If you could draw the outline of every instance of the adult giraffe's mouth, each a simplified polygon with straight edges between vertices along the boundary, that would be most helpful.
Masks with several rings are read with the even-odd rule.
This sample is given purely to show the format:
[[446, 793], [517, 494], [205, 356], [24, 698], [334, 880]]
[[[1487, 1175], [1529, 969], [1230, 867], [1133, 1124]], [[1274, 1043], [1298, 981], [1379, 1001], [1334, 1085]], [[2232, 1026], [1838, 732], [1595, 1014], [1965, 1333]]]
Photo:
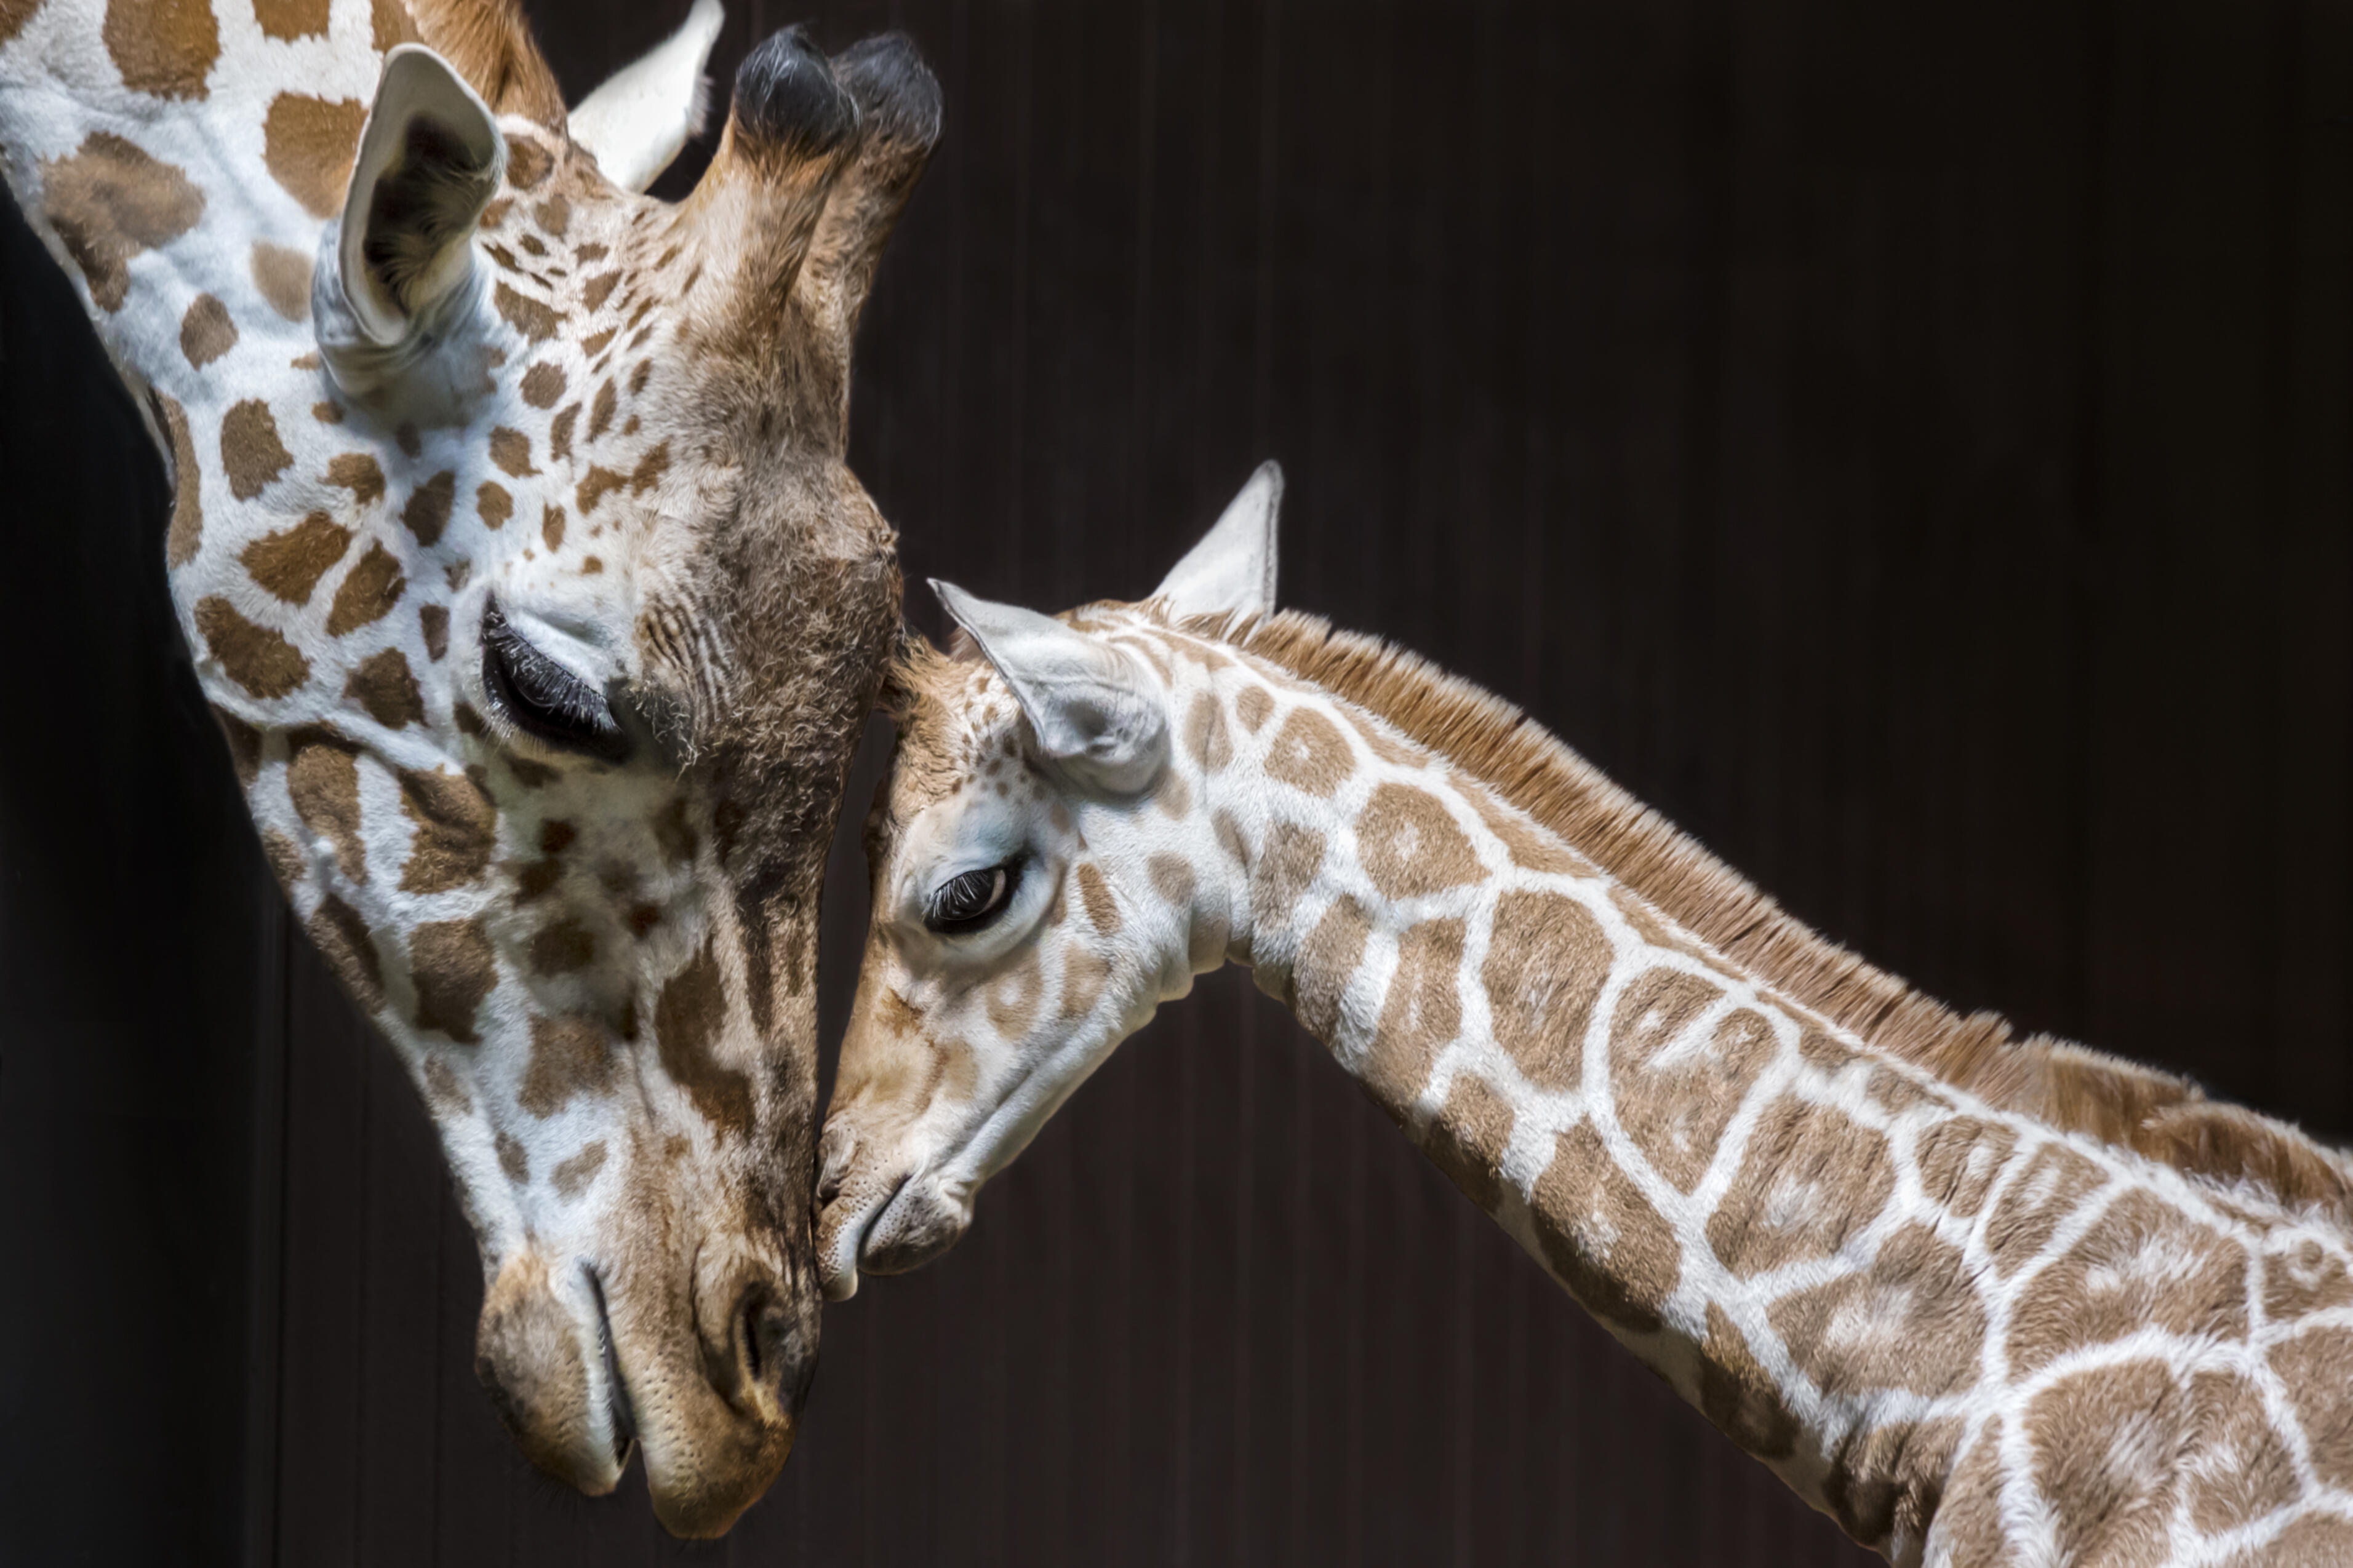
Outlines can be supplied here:
[[602, 1402], [610, 1428], [615, 1468], [626, 1470], [637, 1436], [626, 1384], [621, 1376], [615, 1337], [601, 1279], [593, 1266], [584, 1263], [583, 1269], [596, 1307], [600, 1349], [600, 1362], [605, 1382]]

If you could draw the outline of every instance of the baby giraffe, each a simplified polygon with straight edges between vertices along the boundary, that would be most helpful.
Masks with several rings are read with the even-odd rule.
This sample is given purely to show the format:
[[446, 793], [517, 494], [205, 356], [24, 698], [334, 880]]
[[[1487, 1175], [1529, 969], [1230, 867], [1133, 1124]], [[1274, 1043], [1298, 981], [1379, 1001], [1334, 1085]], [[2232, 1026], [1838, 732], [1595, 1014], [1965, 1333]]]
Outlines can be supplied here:
[[1272, 609], [1279, 473], [1269, 464], [1149, 600], [1047, 616], [934, 585], [965, 635], [945, 656], [916, 644], [900, 671], [901, 733], [893, 773], [869, 824], [874, 920], [822, 1153], [820, 1254], [830, 1296], [936, 1257], [967, 1226], [975, 1195], [1120, 1041], [1228, 958], [1248, 964], [1419, 1146], [1640, 1358], [1851, 1535], [1900, 1563], [2310, 1564], [2353, 1563], [2353, 1205], [2343, 1156], [2168, 1076], [1949, 1011], [1811, 932], [1512, 708], [1384, 644]]

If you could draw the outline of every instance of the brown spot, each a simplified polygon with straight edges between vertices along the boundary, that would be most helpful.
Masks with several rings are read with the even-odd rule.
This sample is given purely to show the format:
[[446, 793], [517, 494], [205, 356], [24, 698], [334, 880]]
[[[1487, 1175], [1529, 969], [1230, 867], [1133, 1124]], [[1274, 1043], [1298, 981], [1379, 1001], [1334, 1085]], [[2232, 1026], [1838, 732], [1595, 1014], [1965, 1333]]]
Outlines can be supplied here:
[[529, 1165], [527, 1152], [520, 1142], [502, 1130], [494, 1135], [494, 1148], [497, 1159], [502, 1173], [510, 1182], [517, 1185], [527, 1185], [529, 1179]]
[[562, 238], [567, 231], [570, 215], [569, 202], [558, 193], [533, 205], [532, 209], [533, 219], [541, 228], [552, 237]]
[[1099, 1000], [1111, 974], [1108, 960], [1083, 947], [1071, 945], [1067, 957], [1060, 1012], [1064, 1020], [1081, 1018], [1091, 1013]]
[[1509, 1144], [1516, 1116], [1512, 1107], [1491, 1085], [1472, 1072], [1458, 1073], [1450, 1084], [1446, 1101], [1433, 1120], [1422, 1142], [1427, 1154], [1482, 1211], [1493, 1214], [1500, 1205], [1503, 1187], [1500, 1165]]
[[580, 245], [574, 252], [575, 261], [583, 266], [603, 259], [608, 253], [608, 247], [602, 243], [592, 242]]
[[477, 488], [476, 503], [478, 514], [487, 528], [496, 531], [512, 517], [513, 507], [512, 497], [503, 488], [493, 481], [485, 481]]
[[1706, 1417], [1746, 1453], [1767, 1461], [1782, 1459], [1794, 1451], [1799, 1425], [1783, 1400], [1777, 1382], [1756, 1360], [1745, 1338], [1722, 1308], [1711, 1300], [1706, 1306], [1706, 1335], [1702, 1347], [1699, 1388], [1701, 1408]]
[[1885, 1138], [1831, 1108], [1785, 1097], [1765, 1111], [1750, 1137], [1739, 1173], [1705, 1228], [1708, 1240], [1722, 1262], [1737, 1276], [1747, 1279], [1795, 1262], [1834, 1257], [1879, 1214], [1894, 1188], [1894, 1171]]
[[1214, 692], [1203, 691], [1197, 694], [1185, 721], [1183, 737], [1187, 755], [1207, 772], [1221, 771], [1230, 760], [1233, 753], [1221, 706]]
[[471, 777], [436, 772], [401, 771], [398, 775], [403, 813], [416, 825], [400, 884], [404, 891], [421, 893], [442, 892], [476, 882], [487, 868], [495, 845], [496, 805]]
[[341, 209], [368, 106], [357, 100], [326, 100], [296, 93], [281, 93], [272, 100], [265, 120], [265, 163], [273, 178], [316, 219], [332, 218]]
[[1250, 686], [1241, 689], [1235, 700], [1235, 716], [1248, 733], [1255, 734], [1261, 727], [1273, 710], [1273, 699], [1263, 687]]
[[217, 28], [209, 0], [109, 0], [101, 33], [108, 51], [129, 89], [168, 99], [201, 99], [206, 96], [208, 73], [219, 55]]
[[583, 342], [582, 349], [584, 359], [594, 360], [617, 334], [617, 329], [609, 327], [594, 334]]
[[664, 1072], [689, 1095], [700, 1112], [722, 1132], [747, 1136], [752, 1129], [752, 1105], [749, 1083], [744, 1073], [718, 1066], [712, 1054], [725, 1025], [725, 1001], [720, 968], [709, 942], [663, 986], [656, 1008], [654, 1023], [659, 1059]]
[[2242, 1341], [2246, 1335], [2246, 1258], [2240, 1247], [2145, 1192], [2126, 1192], [2053, 1263], [2039, 1273], [2013, 1309], [2009, 1350], [2012, 1370], [2021, 1376], [2075, 1349], [2116, 1341], [2146, 1326], [2215, 1341]]
[[2016, 1139], [2010, 1128], [1968, 1117], [1951, 1117], [1921, 1131], [1915, 1149], [1924, 1195], [1957, 1218], [1974, 1218], [2014, 1149]]
[[364, 451], [338, 454], [329, 463], [325, 481], [329, 486], [351, 490], [357, 504], [363, 507], [372, 504], [385, 494], [386, 487], [385, 477], [375, 458]]
[[531, 477], [538, 472], [532, 462], [529, 438], [521, 432], [509, 427], [501, 426], [493, 429], [489, 441], [489, 450], [493, 462], [514, 478]]
[[1191, 792], [1181, 774], [1174, 769], [1164, 769], [1153, 791], [1153, 803], [1161, 813], [1172, 820], [1181, 820], [1189, 811], [1191, 804]]
[[324, 897], [305, 925], [306, 934], [341, 982], [365, 1012], [375, 1013], [384, 1004], [380, 963], [369, 928], [357, 912], [332, 894]]
[[987, 984], [984, 993], [987, 1014], [1000, 1040], [1018, 1041], [1026, 1038], [1035, 1025], [1043, 987], [1043, 976], [1037, 952], [1033, 948], [1011, 967]]
[[520, 391], [523, 401], [532, 406], [543, 409], [552, 408], [562, 396], [566, 385], [565, 374], [559, 365], [542, 362], [532, 366], [522, 378]]
[[1261, 939], [1276, 933], [1289, 925], [1300, 899], [1314, 882], [1325, 855], [1325, 842], [1322, 835], [1288, 822], [1276, 822], [1268, 831], [1258, 871], [1251, 884], [1251, 921]]
[[2032, 1479], [2045, 1499], [2065, 1500], [2065, 1508], [2053, 1510], [2058, 1557], [2074, 1568], [2131, 1568], [2165, 1562], [2186, 1406], [2179, 1389], [2161, 1362], [2145, 1360], [2079, 1373], [2060, 1379], [2035, 1397], [2026, 1415], [2032, 1455]]
[[1935, 1518], [1964, 1427], [1957, 1419], [1916, 1423], [1899, 1421], [1853, 1430], [1835, 1445], [1822, 1489], [1832, 1516], [1850, 1535], [1898, 1562], [1917, 1560], [1931, 1521]]
[[2002, 1469], [2000, 1454], [2003, 1423], [1998, 1416], [1989, 1421], [1952, 1477], [1936, 1514], [1936, 1526], [1946, 1562], [1958, 1568], [2020, 1568], [2003, 1521], [2000, 1498]]
[[528, 948], [531, 968], [544, 976], [575, 973], [587, 967], [595, 960], [596, 943], [593, 934], [577, 921], [559, 919], [535, 932]]
[[568, 460], [572, 455], [571, 446], [573, 432], [580, 412], [580, 405], [576, 403], [567, 405], [556, 414], [552, 421], [550, 436], [551, 461]]
[[574, 1017], [555, 1018], [533, 1017], [531, 1029], [531, 1053], [518, 1092], [518, 1102], [528, 1113], [544, 1120], [561, 1110], [575, 1095], [601, 1093], [610, 1086], [616, 1063], [605, 1030], [593, 1021]]
[[586, 1189], [605, 1162], [607, 1155], [606, 1145], [601, 1140], [589, 1143], [576, 1154], [558, 1163], [553, 1172], [553, 1184], [559, 1195], [567, 1200], [575, 1199]]
[[[633, 397], [641, 395], [652, 374], [652, 361], [649, 359], [638, 363], [632, 372], [628, 384], [628, 391]], [[629, 324], [634, 325], [652, 306], [653, 302], [649, 298], [638, 307]]]
[[1746, 1008], [1731, 1013], [1703, 1039], [1686, 1039], [1694, 1021], [1722, 993], [1706, 980], [1669, 970], [1651, 970], [1626, 986], [1612, 1019], [1609, 1065], [1620, 1122], [1654, 1168], [1682, 1191], [1692, 1192], [1714, 1158], [1724, 1132], [1775, 1051], [1771, 1026], [1762, 1015]]
[[1370, 930], [1369, 917], [1352, 898], [1342, 896], [1329, 907], [1299, 949], [1288, 984], [1291, 1003], [1301, 1024], [1319, 1039], [1330, 1044], [1339, 1026], [1341, 1006], [1349, 984], [1360, 963]]
[[1116, 934], [1123, 923], [1121, 914], [1100, 870], [1092, 861], [1079, 866], [1076, 876], [1081, 900], [1090, 921], [1097, 931], [1106, 936]]
[[44, 0], [0, 0], [0, 45], [4, 45], [13, 38], [22, 27], [38, 9]]
[[223, 418], [220, 440], [221, 455], [233, 495], [241, 501], [254, 499], [292, 463], [292, 457], [281, 442], [269, 405], [259, 399], [246, 399], [233, 405]]
[[341, 425], [345, 417], [345, 411], [343, 405], [328, 399], [313, 405], [311, 410], [314, 420], [326, 425]]
[[449, 470], [441, 470], [413, 490], [402, 510], [402, 521], [421, 546], [430, 546], [437, 542], [447, 526], [454, 502], [455, 474]]
[[290, 797], [305, 826], [332, 845], [343, 876], [354, 882], [364, 882], [367, 875], [362, 826], [357, 765], [353, 743], [322, 727], [306, 727], [291, 735], [286, 782]]
[[577, 829], [569, 822], [556, 817], [543, 820], [539, 836], [539, 846], [542, 853], [547, 855], [559, 855], [568, 848], [577, 838]]
[[2037, 1257], [2060, 1222], [2106, 1179], [2097, 1164], [2054, 1142], [2042, 1144], [2033, 1154], [2024, 1171], [2010, 1183], [1986, 1226], [1986, 1242], [1998, 1273], [2006, 1279]]
[[409, 723], [423, 723], [426, 717], [419, 688], [402, 650], [389, 647], [364, 660], [349, 677], [343, 695], [358, 702], [373, 720], [387, 728], [396, 729]]
[[1597, 868], [1550, 834], [1516, 816], [1495, 801], [1484, 788], [1471, 784], [1459, 791], [1480, 816], [1485, 826], [1503, 845], [1514, 864], [1538, 873], [1579, 876], [1597, 876]]
[[225, 305], [211, 293], [200, 293], [190, 304], [183, 318], [179, 337], [181, 350], [191, 366], [198, 369], [227, 353], [237, 342], [238, 332]]
[[2270, 1418], [2261, 1390], [2250, 1381], [2232, 1373], [2201, 1372], [2189, 1380], [2189, 1447], [2195, 1458], [2187, 1473], [2189, 1521], [2200, 1532], [2211, 1536], [2240, 1528], [2297, 1500], [2301, 1490], [2292, 1457]]
[[1417, 898], [1481, 880], [1485, 875], [1468, 839], [1440, 800], [1429, 792], [1407, 784], [1383, 784], [1374, 791], [1357, 825], [1359, 858], [1375, 887], [1392, 900]]
[[447, 655], [448, 636], [448, 612], [445, 606], [435, 605], [421, 605], [418, 612], [421, 633], [429, 660], [438, 662]]
[[1553, 1159], [1535, 1185], [1531, 1199], [1538, 1237], [1546, 1261], [1577, 1299], [1597, 1316], [1632, 1332], [1652, 1332], [1659, 1325], [1659, 1310], [1680, 1279], [1680, 1255], [1669, 1226], [1611, 1159], [1592, 1125], [1582, 1123], [1556, 1136]]
[[606, 495], [624, 488], [627, 483], [626, 477], [599, 466], [593, 466], [578, 483], [575, 489], [575, 503], [584, 517], [590, 514]]
[[438, 1030], [460, 1044], [479, 1044], [474, 1021], [478, 1006], [495, 986], [497, 973], [494, 949], [480, 920], [427, 922], [417, 926], [410, 941], [410, 969], [417, 1001], [417, 1024], [420, 1029]]
[[608, 426], [617, 408], [617, 392], [614, 383], [609, 379], [601, 385], [595, 397], [591, 408], [588, 438], [591, 442], [597, 440]]
[[273, 38], [291, 39], [312, 35], [323, 35], [328, 28], [330, 0], [255, 0], [255, 14], [264, 34]]
[[543, 508], [542, 530], [543, 542], [550, 552], [560, 550], [565, 534], [565, 514], [561, 507], [550, 504]]
[[274, 829], [264, 829], [260, 835], [266, 859], [280, 885], [290, 891], [307, 872], [307, 861], [301, 849], [288, 836]]
[[195, 452], [190, 426], [181, 405], [167, 397], [160, 397], [173, 448], [174, 508], [167, 532], [167, 564], [174, 567], [185, 564], [196, 555], [202, 539], [201, 472]]
[[230, 750], [233, 766], [242, 786], [250, 788], [258, 775], [260, 764], [263, 738], [261, 731], [226, 709], [213, 704], [211, 710]]
[[554, 167], [553, 156], [535, 141], [527, 136], [512, 136], [510, 140], [508, 175], [511, 184], [519, 189], [531, 189], [545, 179]]
[[1463, 952], [1465, 922], [1458, 918], [1422, 921], [1408, 929], [1398, 940], [1396, 968], [1359, 1077], [1378, 1103], [1402, 1121], [1425, 1086], [1440, 1050], [1461, 1033], [1461, 1004], [1457, 984]]
[[1510, 891], [1498, 899], [1481, 977], [1489, 1003], [1494, 1039], [1514, 1057], [1532, 1084], [1550, 1091], [1575, 1089], [1582, 1079], [1582, 1047], [1595, 1002], [1606, 979], [1613, 952], [1597, 920], [1575, 900], [1555, 893]]
[[1194, 875], [1189, 862], [1181, 856], [1166, 853], [1155, 853], [1148, 858], [1147, 866], [1149, 879], [1159, 896], [1172, 906], [1181, 909], [1191, 903], [1195, 889]]
[[2313, 1465], [2321, 1481], [2339, 1489], [2353, 1489], [2353, 1329], [2331, 1326], [2312, 1329], [2275, 1346], [2269, 1354], [2271, 1369], [2285, 1386], [2297, 1420], [2309, 1445]]
[[396, 558], [379, 542], [372, 541], [366, 552], [347, 574], [330, 607], [326, 628], [331, 637], [341, 637], [380, 619], [396, 605], [406, 584]]
[[1770, 1308], [1769, 1321], [1799, 1368], [1833, 1399], [1893, 1389], [1934, 1397], [1965, 1391], [1978, 1382], [1986, 1330], [1986, 1314], [1963, 1255], [1923, 1226], [1908, 1225], [1885, 1238], [1867, 1268], [1784, 1297]]
[[[621, 272], [615, 270], [603, 273], [586, 280], [583, 287], [583, 303], [586, 311], [594, 312], [601, 309], [614, 289], [621, 280]], [[591, 342], [596, 345], [586, 350], [590, 358], [602, 348], [604, 342], [608, 341], [618, 329], [608, 329]]]
[[546, 304], [520, 293], [501, 280], [494, 289], [494, 302], [497, 312], [530, 342], [535, 343], [554, 336], [561, 321], [557, 312]]
[[1337, 727], [1321, 713], [1307, 708], [1294, 709], [1271, 742], [1266, 766], [1267, 775], [1319, 798], [1329, 798], [1354, 770], [1353, 758]]
[[2263, 1309], [2267, 1319], [2280, 1322], [2353, 1302], [2353, 1282], [2343, 1257], [2306, 1237], [2285, 1251], [2268, 1254], [2262, 1259]]
[[226, 598], [212, 596], [199, 601], [193, 613], [199, 633], [225, 673], [250, 695], [266, 701], [283, 698], [302, 685], [309, 677], [308, 660], [279, 632], [247, 620]]
[[2353, 1560], [2353, 1522], [2335, 1514], [2310, 1514], [2292, 1521], [2267, 1542], [2249, 1548], [2228, 1560], [2221, 1568], [2337, 1568]]

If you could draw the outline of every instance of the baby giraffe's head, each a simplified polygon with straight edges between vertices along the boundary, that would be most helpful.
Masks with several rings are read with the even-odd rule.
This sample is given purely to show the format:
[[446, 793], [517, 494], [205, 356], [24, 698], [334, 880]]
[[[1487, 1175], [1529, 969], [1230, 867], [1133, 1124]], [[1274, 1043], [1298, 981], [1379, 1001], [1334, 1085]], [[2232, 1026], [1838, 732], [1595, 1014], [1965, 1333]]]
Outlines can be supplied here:
[[933, 584], [965, 635], [947, 656], [917, 643], [897, 674], [902, 721], [892, 768], [866, 826], [874, 907], [858, 994], [820, 1150], [818, 1257], [829, 1298], [852, 1295], [860, 1266], [883, 1274], [908, 1271], [944, 1251], [969, 1225], [976, 1194], [1113, 1050], [1201, 973], [1222, 964], [1247, 897], [1240, 847], [1250, 826], [1220, 805], [1217, 777], [1235, 752], [1213, 679], [1236, 663], [1219, 637], [1179, 629], [1189, 616], [1226, 617], [1229, 628], [1272, 613], [1280, 471], [1263, 465], [1208, 534], [1142, 605], [1097, 605], [1054, 618]]

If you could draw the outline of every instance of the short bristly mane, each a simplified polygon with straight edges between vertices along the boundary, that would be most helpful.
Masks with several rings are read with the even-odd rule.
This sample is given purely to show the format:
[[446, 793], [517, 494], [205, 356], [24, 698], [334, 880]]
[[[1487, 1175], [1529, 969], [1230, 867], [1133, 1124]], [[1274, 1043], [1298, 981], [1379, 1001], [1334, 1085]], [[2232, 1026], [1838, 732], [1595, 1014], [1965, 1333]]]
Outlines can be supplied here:
[[1235, 623], [1221, 616], [1184, 620], [1182, 630], [1224, 642], [1361, 707], [1450, 761], [1592, 860], [1635, 894], [1759, 982], [1874, 1047], [1920, 1065], [1942, 1081], [2051, 1127], [2128, 1149], [2200, 1179], [2257, 1191], [2291, 1209], [2316, 1208], [2353, 1225], [2353, 1164], [2290, 1125], [2207, 1097], [2194, 1082], [2044, 1036], [2016, 1039], [2006, 1019], [1987, 1012], [1964, 1016], [1817, 933], [1511, 704], [1378, 638], [1335, 630], [1320, 617], [1287, 611], [1270, 619]]

